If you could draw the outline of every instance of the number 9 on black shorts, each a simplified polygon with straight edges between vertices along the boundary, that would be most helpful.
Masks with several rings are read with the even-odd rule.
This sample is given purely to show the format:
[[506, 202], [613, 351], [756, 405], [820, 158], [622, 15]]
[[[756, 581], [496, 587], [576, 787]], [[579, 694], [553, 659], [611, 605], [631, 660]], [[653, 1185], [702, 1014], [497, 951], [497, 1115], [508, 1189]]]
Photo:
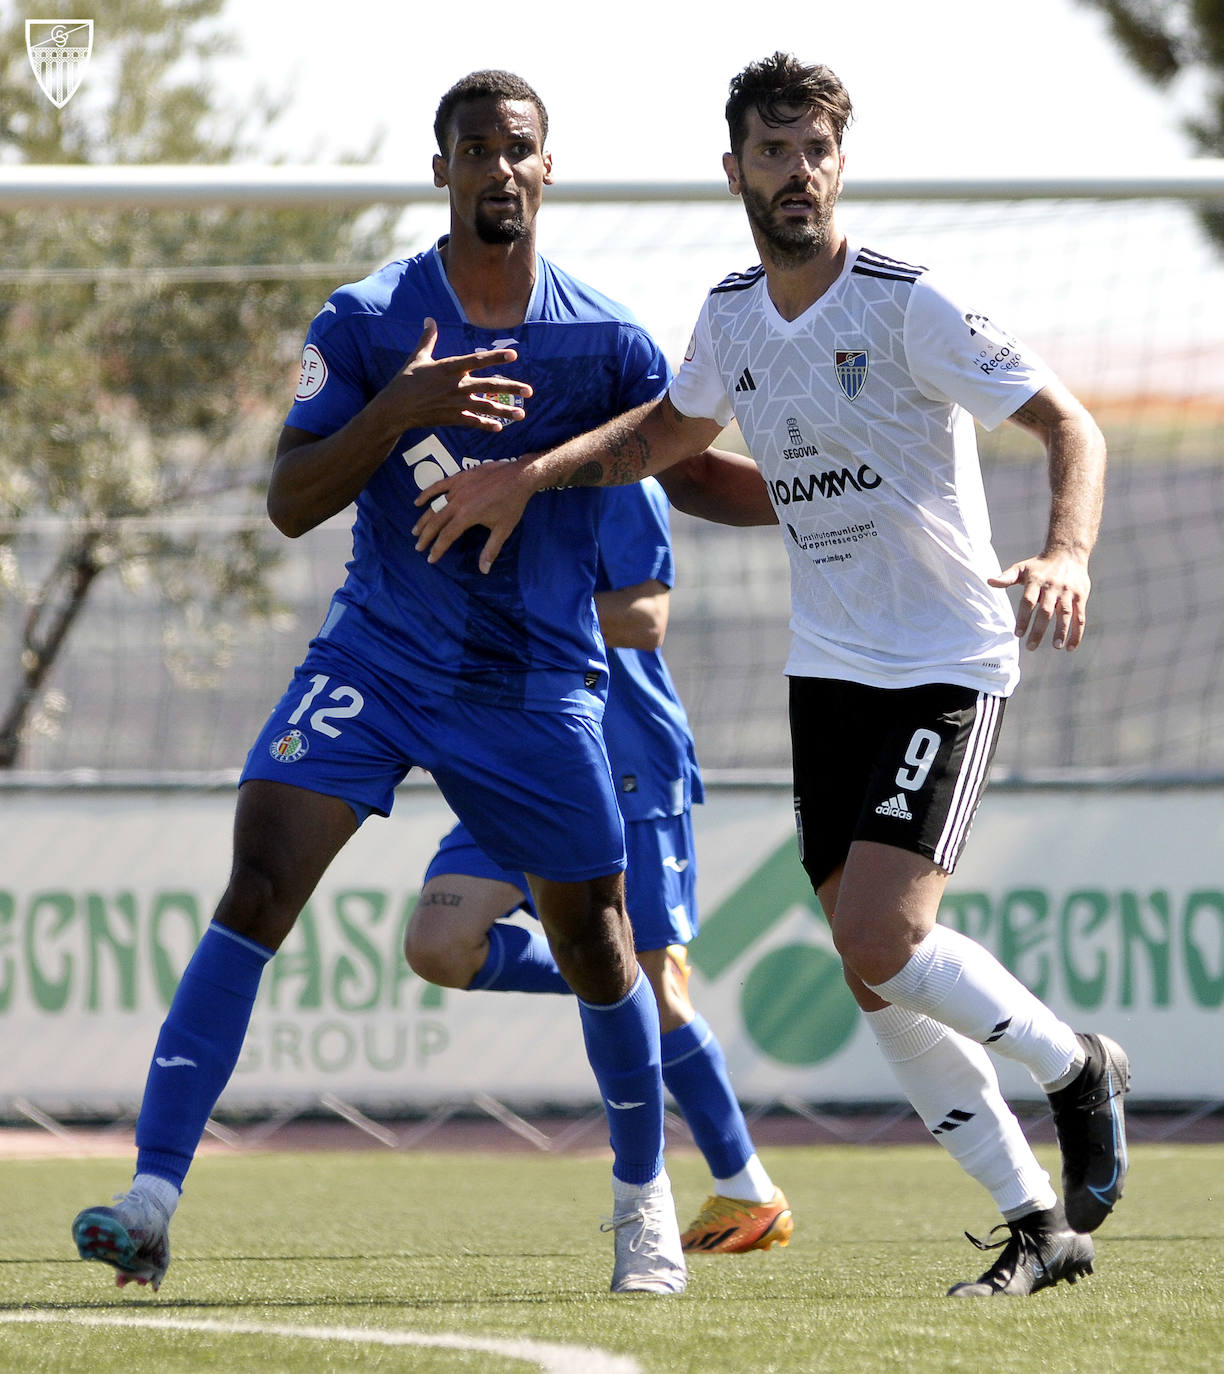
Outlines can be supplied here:
[[1005, 705], [1003, 697], [948, 683], [889, 689], [832, 679], [793, 677], [789, 680], [796, 819], [801, 861], [816, 888], [845, 860], [852, 841], [867, 840], [921, 853], [949, 874], [953, 872], [973, 822], [995, 750]]

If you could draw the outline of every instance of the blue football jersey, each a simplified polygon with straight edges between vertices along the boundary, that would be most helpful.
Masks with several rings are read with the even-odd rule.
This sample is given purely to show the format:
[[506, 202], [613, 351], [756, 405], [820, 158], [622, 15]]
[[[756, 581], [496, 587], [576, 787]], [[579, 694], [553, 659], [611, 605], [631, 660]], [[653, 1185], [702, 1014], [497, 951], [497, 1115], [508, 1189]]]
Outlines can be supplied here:
[[[627, 822], [679, 815], [705, 798], [689, 723], [661, 652], [614, 648], [609, 651], [610, 687], [602, 726], [622, 813]], [[671, 588], [674, 580], [668, 501], [659, 483], [649, 478], [641, 484], [604, 488], [598, 518], [599, 564], [596, 590], [617, 589], [653, 579]]]
[[591, 601], [597, 569], [598, 490], [579, 488], [538, 493], [487, 575], [477, 566], [487, 531], [468, 530], [435, 565], [415, 550], [410, 531], [420, 513], [413, 501], [433, 481], [466, 467], [547, 449], [663, 392], [671, 372], [659, 348], [630, 312], [539, 257], [533, 293], [522, 325], [502, 331], [469, 324], [446, 276], [437, 246], [336, 291], [309, 326], [298, 389], [285, 424], [322, 436], [340, 429], [396, 375], [416, 348], [426, 316], [438, 321], [435, 359], [510, 346], [519, 356], [503, 373], [532, 385], [524, 419], [493, 433], [462, 427], [408, 429], [357, 498], [351, 561], [319, 636], [388, 672], [459, 699], [599, 716], [607, 684], [606, 656]]

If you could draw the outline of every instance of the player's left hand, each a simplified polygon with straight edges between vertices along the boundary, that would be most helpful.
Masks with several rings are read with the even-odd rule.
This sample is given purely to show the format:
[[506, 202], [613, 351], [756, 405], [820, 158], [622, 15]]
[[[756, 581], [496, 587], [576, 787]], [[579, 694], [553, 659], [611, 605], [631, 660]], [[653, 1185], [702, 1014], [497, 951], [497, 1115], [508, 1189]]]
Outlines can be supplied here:
[[1085, 560], [1068, 551], [1055, 551], [1012, 564], [997, 576], [988, 579], [990, 585], [997, 587], [1021, 586], [1023, 590], [1017, 610], [1016, 637], [1026, 638], [1026, 647], [1031, 650], [1039, 647], [1049, 626], [1053, 623], [1052, 644], [1055, 649], [1073, 650], [1081, 644], [1086, 625], [1086, 604], [1091, 586]]
[[491, 531], [479, 558], [480, 571], [487, 573], [521, 517], [528, 501], [536, 489], [523, 459], [504, 462], [487, 462], [444, 478], [422, 491], [414, 503], [419, 507], [427, 507], [412, 528], [417, 552], [428, 552], [428, 562], [436, 563], [462, 533], [476, 525], [486, 526]]

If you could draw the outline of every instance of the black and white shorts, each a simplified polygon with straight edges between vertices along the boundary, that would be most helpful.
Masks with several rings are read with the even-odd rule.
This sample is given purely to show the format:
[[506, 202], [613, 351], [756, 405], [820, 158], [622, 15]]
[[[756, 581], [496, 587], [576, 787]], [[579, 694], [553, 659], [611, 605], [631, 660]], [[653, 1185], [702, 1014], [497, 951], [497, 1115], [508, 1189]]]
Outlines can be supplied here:
[[933, 684], [901, 689], [884, 689], [851, 682], [818, 678], [789, 678], [796, 819], [801, 860], [814, 887], [819, 887], [845, 860], [853, 840], [874, 841], [925, 855], [948, 874], [953, 872], [971, 827], [994, 754], [1005, 706], [1004, 698], [957, 685]]

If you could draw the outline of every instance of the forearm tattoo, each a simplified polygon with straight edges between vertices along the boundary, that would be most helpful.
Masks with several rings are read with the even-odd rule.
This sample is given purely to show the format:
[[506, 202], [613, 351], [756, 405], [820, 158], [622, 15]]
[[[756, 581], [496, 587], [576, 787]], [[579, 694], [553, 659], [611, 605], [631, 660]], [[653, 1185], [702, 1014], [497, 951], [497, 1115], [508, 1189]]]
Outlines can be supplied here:
[[574, 471], [559, 485], [563, 487], [603, 486], [603, 464], [597, 461], [589, 461]]
[[635, 429], [623, 434], [611, 436], [604, 445], [605, 458], [593, 458], [585, 461], [558, 485], [567, 487], [633, 484], [648, 474], [648, 467], [652, 454], [648, 439]]

